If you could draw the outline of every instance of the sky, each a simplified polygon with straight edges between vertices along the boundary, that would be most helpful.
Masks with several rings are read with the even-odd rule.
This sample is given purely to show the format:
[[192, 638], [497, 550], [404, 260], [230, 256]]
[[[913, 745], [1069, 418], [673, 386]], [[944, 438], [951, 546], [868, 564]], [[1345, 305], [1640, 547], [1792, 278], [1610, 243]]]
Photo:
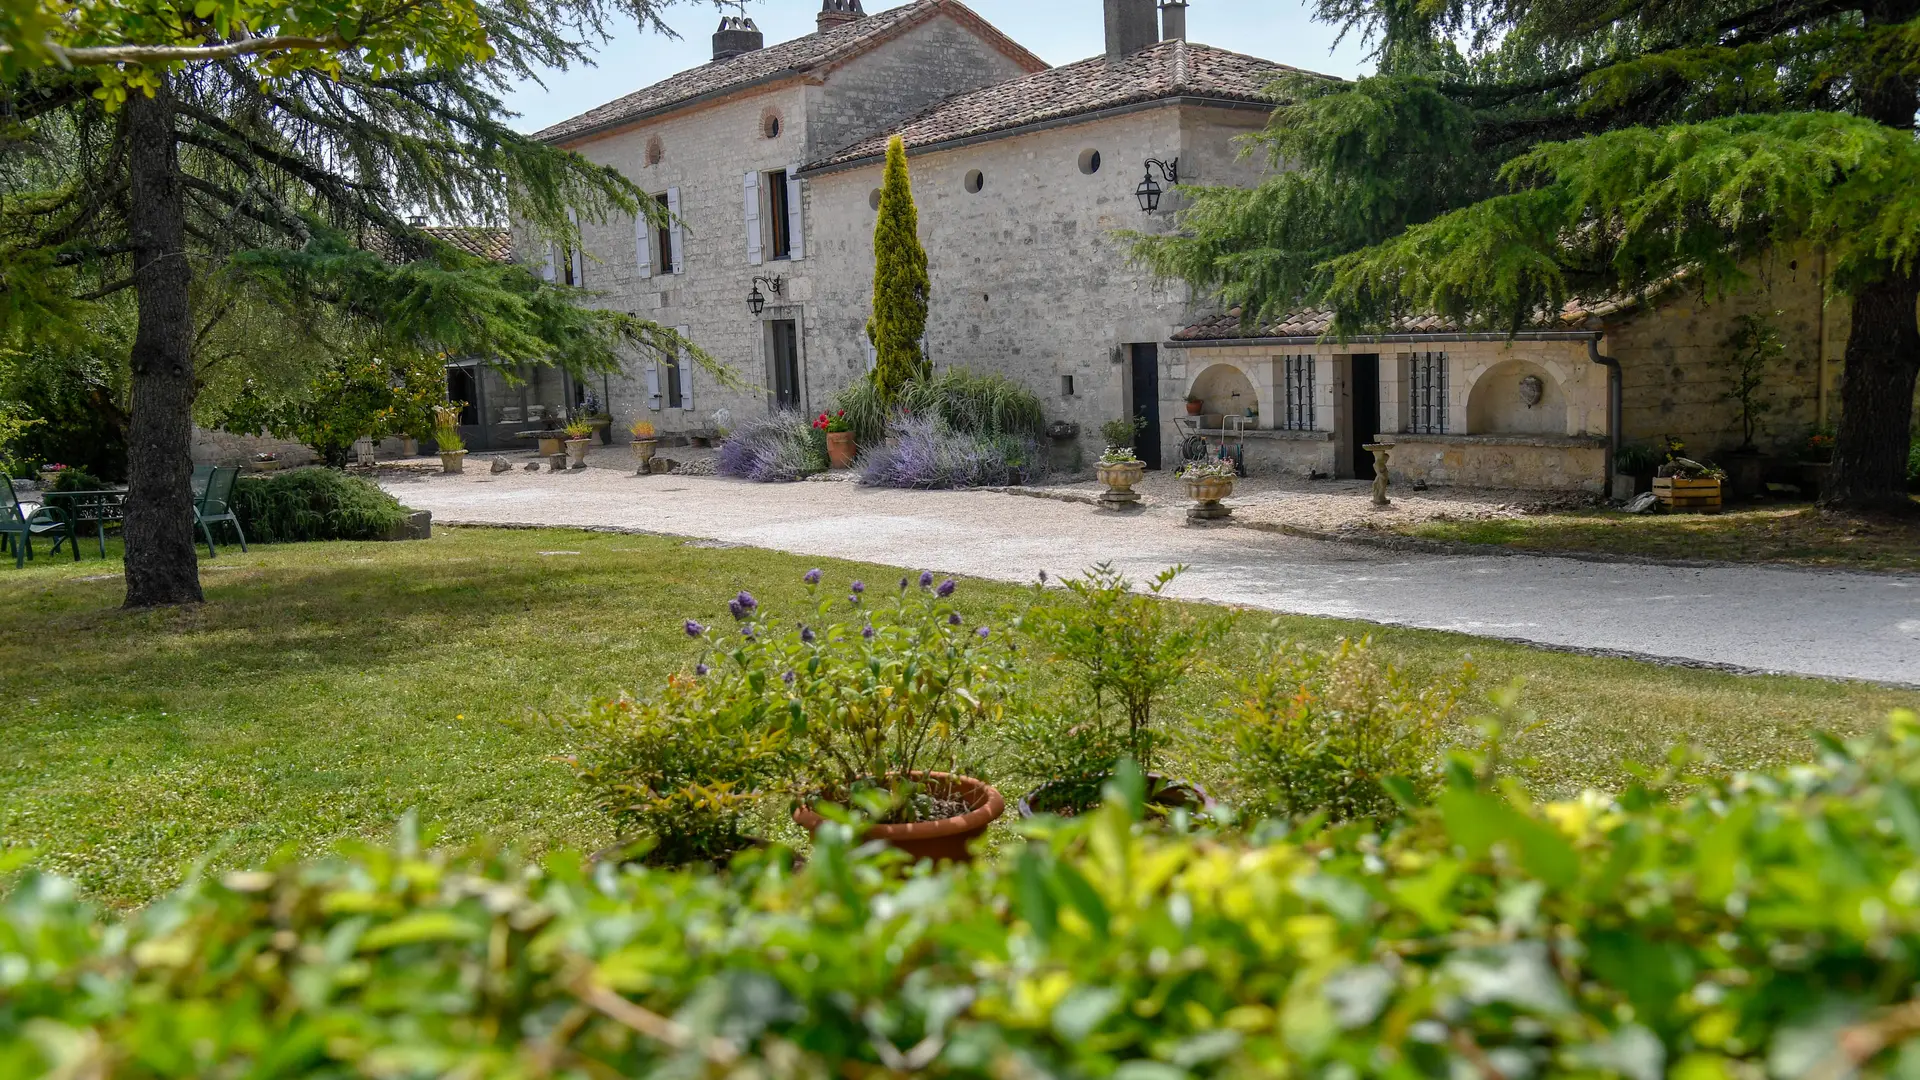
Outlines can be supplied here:
[[[507, 107], [520, 115], [513, 126], [531, 132], [711, 60], [711, 36], [721, 15], [707, 0], [681, 0], [666, 12], [666, 21], [681, 37], [674, 39], [640, 31], [629, 24], [597, 52], [595, 66], [547, 73], [539, 83], [525, 83], [507, 96]], [[1363, 70], [1365, 48], [1352, 38], [1334, 49], [1335, 28], [1313, 22], [1305, 0], [1190, 0], [1188, 39], [1332, 75], [1352, 76]], [[972, 9], [1050, 64], [1069, 63], [1104, 51], [1103, 0], [965, 0]], [[749, 0], [743, 6], [773, 44], [813, 32], [820, 0]], [[869, 14], [899, 5], [886, 0], [865, 0]]]

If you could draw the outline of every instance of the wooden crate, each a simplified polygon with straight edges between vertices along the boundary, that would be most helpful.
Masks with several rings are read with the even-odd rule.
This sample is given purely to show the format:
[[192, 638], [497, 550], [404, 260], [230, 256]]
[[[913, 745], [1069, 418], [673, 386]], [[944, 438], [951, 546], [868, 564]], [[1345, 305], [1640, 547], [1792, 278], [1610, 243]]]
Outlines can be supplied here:
[[1692, 480], [1688, 479], [1656, 477], [1653, 482], [1653, 491], [1661, 505], [1668, 510], [1683, 512], [1718, 513], [1722, 508], [1722, 481], [1715, 479]]

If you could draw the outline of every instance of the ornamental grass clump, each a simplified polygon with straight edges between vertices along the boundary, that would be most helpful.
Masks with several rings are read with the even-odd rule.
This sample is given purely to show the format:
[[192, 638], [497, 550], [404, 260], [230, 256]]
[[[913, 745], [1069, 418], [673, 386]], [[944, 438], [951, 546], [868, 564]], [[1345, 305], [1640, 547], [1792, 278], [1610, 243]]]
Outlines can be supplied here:
[[898, 404], [908, 415], [937, 417], [956, 433], [991, 439], [1006, 437], [1034, 441], [1042, 435], [1045, 425], [1044, 407], [1036, 395], [1022, 385], [998, 373], [976, 373], [963, 368], [951, 368], [939, 374], [913, 380], [902, 389]]
[[730, 434], [720, 446], [716, 468], [721, 475], [761, 482], [791, 482], [828, 469], [824, 439], [813, 430], [810, 419], [797, 412], [782, 410], [765, 417], [748, 422]]
[[957, 489], [1034, 483], [1048, 475], [1045, 453], [1034, 439], [1014, 436], [978, 436], [957, 432], [937, 417], [903, 416], [896, 422], [891, 443], [870, 448], [862, 461], [861, 483], [868, 486], [919, 489]]
[[1463, 704], [1476, 680], [1472, 665], [1438, 678], [1416, 678], [1376, 658], [1370, 640], [1343, 640], [1331, 651], [1264, 642], [1259, 652], [1276, 656], [1269, 666], [1240, 684], [1236, 699], [1213, 727], [1241, 809], [1257, 817], [1290, 818], [1323, 813], [1333, 821], [1391, 818], [1408, 805], [1428, 801], [1440, 787], [1448, 735], [1463, 718]]
[[902, 577], [897, 594], [882, 599], [857, 580], [842, 590], [824, 587], [824, 574], [814, 570], [805, 577], [814, 605], [798, 619], [770, 616], [750, 593], [742, 592], [727, 604], [732, 626], [687, 626], [706, 648], [693, 673], [704, 699], [738, 698], [793, 739], [787, 788], [802, 800], [816, 798], [865, 811], [876, 824], [897, 824], [955, 816], [917, 778], [933, 771], [979, 776], [967, 758], [973, 736], [999, 722], [1022, 674], [1010, 642], [967, 614], [955, 600], [958, 584], [923, 572], [917, 583]]

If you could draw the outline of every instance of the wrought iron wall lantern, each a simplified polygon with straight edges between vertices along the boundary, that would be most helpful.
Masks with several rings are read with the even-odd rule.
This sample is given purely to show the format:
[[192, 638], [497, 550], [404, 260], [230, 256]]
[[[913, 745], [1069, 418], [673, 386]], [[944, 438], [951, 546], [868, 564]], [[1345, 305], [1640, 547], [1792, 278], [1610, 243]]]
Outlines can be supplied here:
[[1136, 189], [1136, 195], [1143, 211], [1150, 214], [1158, 210], [1164, 189], [1154, 180], [1154, 171], [1157, 167], [1168, 186], [1179, 183], [1178, 166], [1178, 158], [1169, 161], [1162, 161], [1158, 159], [1148, 159], [1145, 164], [1146, 170], [1145, 178]]
[[759, 288], [763, 283], [774, 297], [779, 297], [784, 293], [785, 283], [783, 276], [774, 276], [756, 276], [753, 280], [751, 290], [747, 298], [747, 305], [751, 314], [757, 317], [763, 312], [766, 306], [766, 297]]

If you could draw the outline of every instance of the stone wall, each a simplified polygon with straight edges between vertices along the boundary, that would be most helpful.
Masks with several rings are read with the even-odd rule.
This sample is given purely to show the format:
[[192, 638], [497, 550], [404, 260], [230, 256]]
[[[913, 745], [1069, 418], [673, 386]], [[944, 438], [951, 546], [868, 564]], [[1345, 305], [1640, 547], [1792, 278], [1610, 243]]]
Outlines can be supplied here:
[[1598, 494], [1605, 491], [1606, 439], [1602, 436], [1442, 436], [1395, 434], [1382, 440], [1393, 446], [1387, 472], [1398, 486], [1418, 480], [1434, 485], [1580, 491]]
[[[1129, 261], [1122, 231], [1165, 229], [1172, 199], [1152, 218], [1141, 212], [1134, 193], [1147, 158], [1180, 157], [1183, 182], [1239, 183], [1259, 166], [1236, 157], [1231, 140], [1264, 122], [1264, 114], [1168, 105], [999, 138], [969, 146], [910, 155], [922, 240], [928, 252], [932, 294], [928, 333], [930, 355], [937, 368], [960, 367], [1006, 374], [1036, 392], [1051, 418], [1079, 423], [1083, 451], [1097, 456], [1100, 425], [1131, 410], [1127, 344], [1163, 342], [1196, 315], [1184, 285], [1161, 282]], [[812, 178], [809, 206], [819, 247], [807, 373], [809, 393], [823, 403], [870, 364], [863, 327], [871, 309], [873, 194], [881, 179], [877, 163]], [[1160, 399], [1174, 389], [1172, 358], [1162, 349]], [[979, 192], [967, 191], [968, 174], [978, 171], [983, 182]], [[1172, 424], [1163, 422], [1163, 442], [1172, 446]], [[1086, 172], [1097, 150], [1100, 169]]]
[[317, 455], [302, 443], [259, 435], [240, 434], [195, 426], [192, 433], [191, 456], [194, 464], [245, 468], [257, 453], [274, 453], [279, 455], [283, 468], [311, 464], [318, 460]]
[[[634, 420], [650, 420], [665, 435], [712, 431], [721, 412], [734, 424], [766, 413], [772, 405], [771, 322], [790, 318], [798, 325], [801, 372], [813, 371], [823, 332], [818, 287], [826, 267], [819, 256], [831, 229], [823, 229], [812, 183], [801, 182], [801, 259], [749, 259], [744, 176], [795, 168], [941, 98], [1022, 72], [1015, 63], [944, 14], [921, 24], [815, 81], [780, 83], [685, 109], [571, 145], [590, 160], [618, 169], [650, 194], [678, 193], [682, 230], [681, 273], [672, 273], [651, 230], [639, 239], [632, 219], [582, 223], [586, 261], [583, 301], [675, 326], [737, 374], [745, 385], [726, 389], [706, 372], [688, 367], [688, 387], [680, 410], [654, 399], [647, 374], [660, 358], [634, 354], [607, 394], [616, 433], [625, 433]], [[768, 305], [758, 318], [748, 312], [747, 296], [760, 276], [782, 278], [781, 295], [760, 286]], [[528, 264], [542, 261], [546, 248], [520, 228], [515, 247]], [[764, 183], [759, 197], [763, 244], [771, 234]], [[817, 385], [806, 377], [801, 408], [817, 408]], [[647, 147], [658, 138], [662, 154], [658, 164], [648, 164]], [[778, 137], [766, 137], [768, 116], [780, 118]], [[648, 244], [648, 268], [642, 271], [640, 243]]]

